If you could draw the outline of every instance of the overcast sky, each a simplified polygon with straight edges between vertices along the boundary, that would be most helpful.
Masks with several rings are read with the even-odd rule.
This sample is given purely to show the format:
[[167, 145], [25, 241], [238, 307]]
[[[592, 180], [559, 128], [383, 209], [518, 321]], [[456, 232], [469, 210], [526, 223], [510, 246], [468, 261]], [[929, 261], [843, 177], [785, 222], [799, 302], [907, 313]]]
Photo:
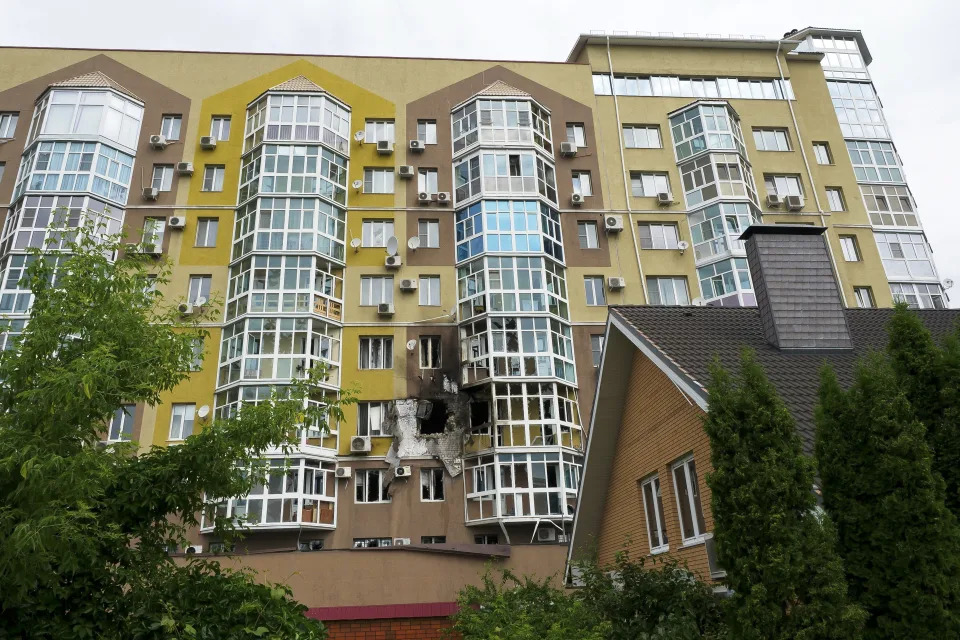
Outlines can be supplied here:
[[[960, 186], [960, 176], [947, 158], [957, 156], [960, 139], [960, 48], [956, 43], [960, 4], [949, 0], [888, 1], [810, 0], [789, 3], [766, 0], [683, 0], [672, 2], [484, 0], [476, 3], [459, 0], [191, 0], [66, 0], [2, 0], [4, 20], [0, 26], [0, 45], [121, 48], [482, 58], [564, 61], [578, 34], [596, 30], [660, 31], [779, 36], [791, 29], [810, 25], [862, 29], [874, 60], [870, 68], [942, 276], [960, 280], [960, 194], [936, 186]], [[950, 292], [953, 306], [960, 306], [960, 284]]]

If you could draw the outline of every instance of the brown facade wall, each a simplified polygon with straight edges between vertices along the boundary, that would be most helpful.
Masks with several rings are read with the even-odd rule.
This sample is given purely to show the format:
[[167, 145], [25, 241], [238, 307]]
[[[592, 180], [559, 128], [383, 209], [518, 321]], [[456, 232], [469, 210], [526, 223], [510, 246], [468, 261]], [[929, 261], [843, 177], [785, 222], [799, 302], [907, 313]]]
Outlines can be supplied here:
[[703, 543], [682, 548], [676, 496], [671, 471], [672, 463], [692, 452], [696, 465], [706, 531], [713, 531], [710, 492], [703, 475], [711, 471], [709, 440], [702, 426], [702, 411], [695, 405], [691, 405], [661, 370], [642, 354], [638, 352], [634, 357], [607, 497], [600, 532], [598, 559], [601, 564], [610, 563], [618, 550], [628, 549], [634, 559], [650, 555], [650, 550], [639, 482], [655, 473], [659, 475], [670, 556], [678, 559], [704, 579], [709, 579], [709, 571]]
[[411, 618], [407, 619], [360, 620], [350, 621], [346, 620], [325, 622], [329, 633], [328, 640], [456, 640], [462, 636], [449, 633], [450, 621], [445, 618]]

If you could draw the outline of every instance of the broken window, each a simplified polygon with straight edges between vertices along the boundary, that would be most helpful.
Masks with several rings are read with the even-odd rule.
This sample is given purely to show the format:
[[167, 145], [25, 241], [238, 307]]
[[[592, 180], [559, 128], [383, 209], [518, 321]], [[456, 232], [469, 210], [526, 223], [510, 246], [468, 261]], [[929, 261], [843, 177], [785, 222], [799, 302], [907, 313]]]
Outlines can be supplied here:
[[355, 483], [356, 489], [356, 493], [355, 498], [357, 503], [367, 503], [390, 502], [391, 500], [387, 490], [387, 485], [383, 482], [384, 476], [383, 471], [378, 469], [365, 469], [357, 471]]
[[484, 400], [470, 402], [470, 423], [471, 427], [475, 427], [486, 424], [490, 422], [490, 406], [488, 401]]
[[420, 336], [420, 369], [435, 369], [440, 368], [441, 340], [439, 336]]
[[369, 548], [388, 547], [392, 546], [393, 539], [389, 538], [355, 538], [353, 541], [353, 548]]
[[421, 544], [446, 544], [446, 536], [421, 536]]
[[420, 468], [421, 490], [421, 501], [444, 501], [444, 472], [443, 468]]
[[444, 432], [447, 419], [447, 411], [445, 403], [439, 400], [428, 401], [421, 401], [418, 407], [417, 416], [420, 421], [420, 434], [439, 434]]

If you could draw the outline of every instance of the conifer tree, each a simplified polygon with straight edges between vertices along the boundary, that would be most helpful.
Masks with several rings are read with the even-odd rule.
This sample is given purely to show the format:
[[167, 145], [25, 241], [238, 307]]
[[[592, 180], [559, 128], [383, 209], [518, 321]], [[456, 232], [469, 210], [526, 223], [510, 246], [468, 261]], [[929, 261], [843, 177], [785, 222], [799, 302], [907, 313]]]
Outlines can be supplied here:
[[709, 392], [709, 412], [704, 424], [711, 443], [713, 472], [706, 476], [712, 492], [714, 530], [718, 559], [727, 572], [725, 582], [734, 592], [727, 605], [727, 624], [731, 637], [747, 640], [854, 638], [863, 624], [864, 612], [848, 602], [842, 563], [835, 552], [835, 531], [828, 517], [816, 505], [813, 461], [805, 455], [793, 419], [751, 351], [743, 351], [740, 378], [736, 381], [715, 361]]
[[926, 442], [923, 424], [917, 420], [886, 357], [873, 353], [857, 364], [854, 383], [847, 392], [842, 389], [833, 370], [826, 366], [822, 372], [817, 422], [816, 455], [826, 510], [836, 524], [839, 550], [846, 571], [850, 597], [864, 608], [869, 616], [864, 631], [865, 639], [909, 638], [916, 640], [960, 637], [960, 540], [956, 520], [944, 504], [944, 481], [931, 470], [931, 452]]
[[960, 340], [955, 332], [947, 336], [941, 345], [936, 344], [928, 329], [924, 326], [917, 314], [901, 303], [896, 309], [889, 326], [889, 341], [887, 350], [898, 381], [918, 418], [926, 427], [926, 438], [933, 455], [932, 469], [941, 475], [945, 483], [945, 502], [955, 517], [960, 518]]

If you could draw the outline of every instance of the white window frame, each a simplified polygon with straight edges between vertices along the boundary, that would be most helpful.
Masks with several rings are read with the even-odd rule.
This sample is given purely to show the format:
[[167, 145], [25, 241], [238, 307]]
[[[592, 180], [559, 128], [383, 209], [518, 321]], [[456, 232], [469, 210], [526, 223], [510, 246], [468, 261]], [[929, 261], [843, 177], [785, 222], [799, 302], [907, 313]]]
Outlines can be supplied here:
[[360, 306], [376, 306], [382, 303], [392, 303], [394, 300], [394, 280], [393, 276], [389, 276], [367, 275], [368, 276], [361, 276], [361, 295]]
[[153, 167], [151, 186], [161, 192], [171, 192], [174, 173], [174, 169], [173, 165], [155, 164]]
[[[638, 241], [642, 250], [677, 250], [680, 239], [678, 225], [674, 223], [652, 223], [640, 222], [638, 225]], [[648, 236], [644, 236], [640, 231], [645, 228], [649, 230]], [[644, 242], [649, 238], [650, 246], [644, 246]]]
[[204, 173], [202, 187], [202, 191], [207, 192], [222, 192], [225, 174], [225, 165], [208, 165], [204, 166]]
[[585, 128], [584, 123], [578, 122], [570, 122], [566, 124], [566, 141], [574, 144], [579, 148], [583, 148], [587, 147], [586, 143]]
[[[694, 456], [689, 455], [671, 465], [671, 477], [673, 481], [678, 511], [677, 515], [681, 529], [682, 547], [701, 542], [705, 539], [706, 534], [704, 521], [704, 530], [701, 530], [699, 519], [703, 517], [702, 502], [698, 479], [696, 475]], [[681, 492], [677, 486], [677, 469], [681, 469], [688, 499], [687, 507], [689, 510], [691, 525], [694, 530], [689, 532], [684, 530]], [[694, 468], [695, 473], [691, 474], [691, 464]]]
[[444, 471], [443, 467], [435, 467], [433, 468], [420, 468], [420, 472], [421, 502], [445, 502]]
[[813, 149], [816, 162], [820, 165], [832, 165], [833, 163], [832, 155], [830, 151], [830, 147], [828, 142], [813, 142]]
[[[359, 341], [360, 347], [358, 350], [358, 369], [363, 370], [386, 370], [393, 369], [393, 362], [394, 358], [393, 349], [393, 336], [362, 336]], [[374, 345], [378, 345], [379, 351], [375, 353]], [[365, 348], [367, 353], [366, 362], [364, 360], [364, 352]]]
[[876, 306], [872, 290], [872, 287], [866, 286], [854, 286], [854, 293], [858, 308], [875, 308]]
[[189, 365], [188, 371], [201, 371], [205, 352], [205, 342], [203, 337], [193, 338], [191, 345], [192, 353], [192, 359]]
[[212, 275], [191, 275], [189, 279], [188, 294], [188, 302], [191, 304], [197, 304], [197, 300], [201, 297], [209, 301], [210, 297], [210, 292], [212, 284]]
[[[355, 469], [354, 494], [354, 500], [355, 504], [376, 504], [389, 503], [392, 501], [388, 491], [388, 485], [383, 482], [385, 469]], [[380, 489], [377, 500], [371, 500], [367, 499], [367, 488], [371, 482], [379, 483]], [[359, 498], [362, 490], [363, 499]]]
[[825, 187], [825, 191], [827, 200], [828, 207], [831, 212], [846, 212], [846, 204], [841, 187], [830, 187]]
[[656, 197], [659, 192], [665, 192], [672, 195], [668, 173], [658, 172], [644, 172], [630, 171], [631, 193], [633, 197]]
[[164, 136], [167, 141], [178, 141], [180, 138], [182, 123], [182, 115], [178, 114], [164, 114], [162, 118], [160, 134]]
[[579, 245], [581, 249], [599, 249], [599, 244], [598, 223], [594, 221], [585, 220], [581, 220], [577, 222]]
[[846, 262], [858, 262], [862, 261], [861, 255], [857, 238], [855, 235], [840, 235], [839, 239], [843, 255]]
[[108, 427], [106, 441], [109, 442], [127, 442], [131, 441], [136, 405], [132, 404], [124, 404], [115, 411]]
[[[648, 546], [652, 555], [669, 551], [669, 541], [667, 533], [662, 501], [662, 485], [658, 475], [655, 474], [646, 478], [640, 482], [641, 494], [648, 537]], [[660, 544], [654, 546], [653, 531], [655, 526]], [[647, 487], [650, 488], [651, 504], [648, 503]], [[653, 522], [651, 522], [651, 513], [653, 517]]]
[[420, 277], [419, 288], [419, 306], [440, 306], [441, 302], [441, 279], [439, 275], [425, 275]]
[[592, 275], [588, 276], [584, 276], [585, 296], [587, 306], [606, 306], [605, 289], [604, 276], [599, 276]]
[[418, 171], [418, 192], [426, 192], [432, 194], [438, 193], [439, 189], [438, 182], [438, 170], [434, 168], [420, 168]]
[[219, 225], [219, 218], [215, 217], [202, 217], [197, 219], [197, 228], [195, 238], [195, 247], [206, 248], [211, 248], [216, 247], [216, 242]]
[[371, 248], [386, 247], [388, 239], [394, 236], [394, 219], [364, 219], [362, 222], [361, 246], [365, 248]]
[[365, 123], [365, 129], [364, 142], [373, 144], [385, 140], [391, 143], [395, 143], [395, 121], [391, 119], [368, 119]]
[[420, 243], [419, 248], [439, 248], [439, 220], [435, 219], [426, 219], [422, 218], [418, 220], [418, 236]]
[[573, 193], [576, 193], [586, 197], [593, 195], [592, 186], [592, 177], [590, 171], [572, 171], [572, 185]]
[[19, 118], [19, 112], [0, 112], [0, 139], [11, 139], [15, 137], [15, 133]]
[[[195, 419], [196, 403], [174, 403], [171, 409], [171, 416], [169, 436], [169, 441], [182, 441], [193, 434], [193, 430], [195, 425]], [[189, 423], [189, 429], [184, 427]], [[189, 430], [189, 433], [183, 434]]]
[[441, 368], [442, 362], [442, 341], [440, 335], [421, 335], [418, 341], [419, 365], [421, 369], [437, 369]]
[[417, 122], [417, 139], [424, 144], [437, 144], [437, 124], [436, 120], [430, 119], [419, 119]]
[[590, 336], [592, 361], [594, 367], [599, 367], [602, 359], [603, 349], [605, 342], [605, 334], [591, 334]]
[[[647, 285], [651, 300], [650, 304], [654, 305], [675, 306], [686, 306], [690, 304], [689, 289], [686, 276], [649, 276], [647, 279]], [[666, 300], [672, 299], [664, 295], [665, 291], [665, 287], [670, 287], [669, 293], [672, 293], [672, 298], [675, 302], [666, 302]], [[656, 291], [656, 297], [658, 301], [654, 302], [652, 292]]]
[[783, 152], [792, 151], [788, 129], [784, 128], [771, 128], [753, 128], [753, 134], [754, 140], [757, 151], [770, 152]]
[[782, 196], [792, 195], [803, 196], [803, 187], [801, 178], [797, 175], [766, 174], [764, 178], [765, 187], [768, 195], [774, 194]]
[[389, 407], [389, 402], [383, 401], [361, 401], [357, 403], [357, 436], [378, 437], [385, 435], [382, 428], [384, 419]]
[[228, 141], [230, 136], [230, 132], [232, 121], [231, 116], [227, 115], [215, 116], [217, 115], [211, 117], [210, 135], [218, 141]]
[[630, 149], [658, 149], [662, 148], [662, 138], [659, 125], [629, 125], [623, 125], [623, 135], [624, 147]]
[[162, 246], [166, 225], [166, 218], [160, 217], [149, 217], [144, 219], [144, 223], [142, 237], [142, 243], [145, 245], [152, 245], [159, 250]]
[[363, 194], [393, 194], [395, 189], [394, 168], [375, 168], [369, 167], [364, 169], [364, 179]]
[[353, 548], [376, 548], [389, 547], [393, 546], [393, 539], [389, 537], [370, 537], [366, 538], [353, 538]]

